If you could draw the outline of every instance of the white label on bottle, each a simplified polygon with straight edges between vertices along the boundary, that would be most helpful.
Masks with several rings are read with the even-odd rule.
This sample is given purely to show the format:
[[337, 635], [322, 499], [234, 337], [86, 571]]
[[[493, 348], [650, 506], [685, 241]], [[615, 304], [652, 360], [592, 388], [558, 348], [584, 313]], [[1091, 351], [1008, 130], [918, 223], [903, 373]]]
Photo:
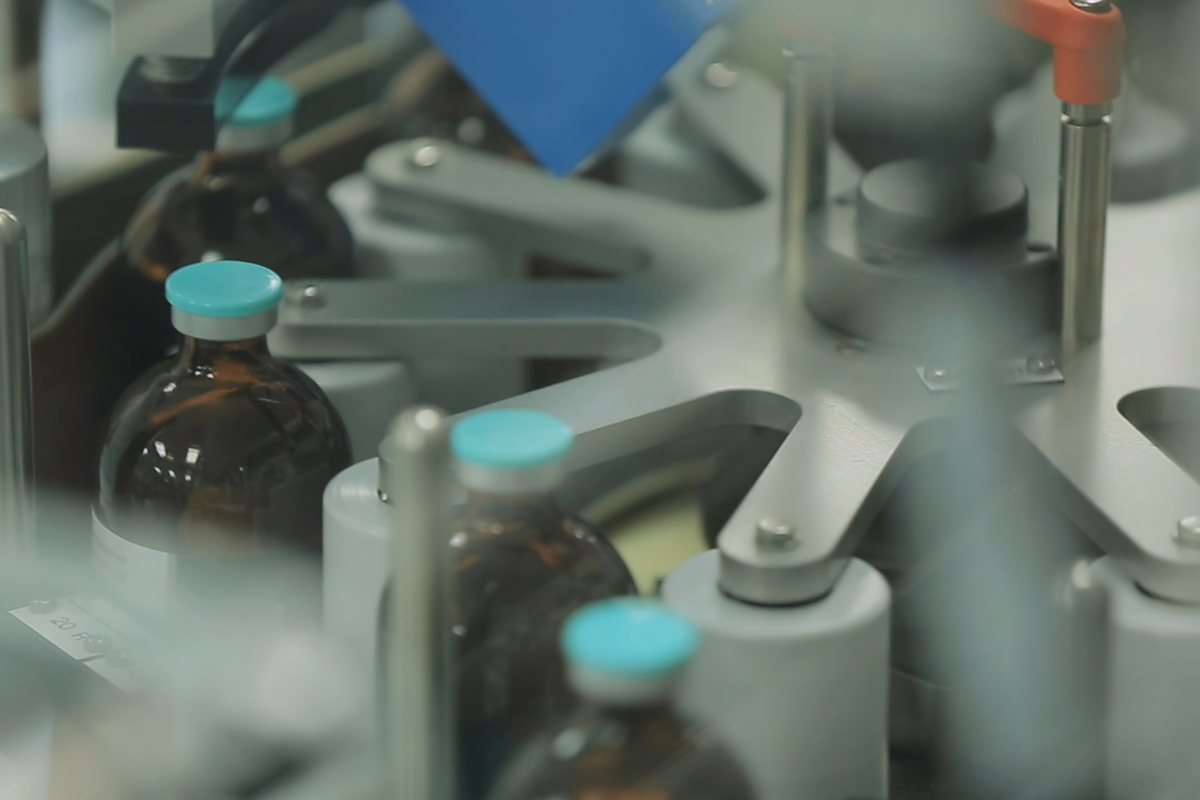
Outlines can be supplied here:
[[84, 610], [70, 598], [61, 598], [51, 601], [41, 601], [42, 607], [50, 610], [31, 610], [28, 606], [10, 611], [12, 615], [75, 660], [80, 661], [99, 657], [95, 648], [98, 637], [104, 637], [108, 642], [119, 641], [118, 636], [111, 628]]
[[176, 582], [177, 558], [174, 554], [152, 549], [126, 540], [107, 528], [93, 512], [93, 554], [94, 562], [101, 579], [117, 599], [127, 604], [134, 612], [161, 618], [166, 613], [173, 599]]

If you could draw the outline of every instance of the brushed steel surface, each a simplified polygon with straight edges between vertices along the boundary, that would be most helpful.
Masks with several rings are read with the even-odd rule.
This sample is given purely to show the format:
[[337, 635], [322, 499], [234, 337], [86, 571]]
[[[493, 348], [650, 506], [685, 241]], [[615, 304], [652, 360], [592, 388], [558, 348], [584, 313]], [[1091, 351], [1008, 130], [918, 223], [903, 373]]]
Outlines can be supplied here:
[[784, 79], [783, 179], [781, 206], [781, 221], [783, 265], [789, 292], [799, 297], [803, 287], [803, 268], [808, 211], [825, 201], [828, 172], [828, 155], [832, 132], [832, 58], [823, 50], [791, 42], [783, 49]]
[[[678, 108], [692, 126], [765, 190], [763, 202], [733, 209], [697, 208], [590, 181], [555, 179], [535, 169], [441, 143], [438, 168], [420, 171], [407, 166], [420, 141], [390, 145], [377, 151], [367, 164], [383, 213], [477, 233], [502, 245], [579, 261], [611, 270], [614, 281], [504, 282], [435, 287], [327, 282], [327, 305], [311, 310], [285, 306], [271, 343], [275, 353], [294, 358], [392, 358], [432, 350], [444, 355], [523, 355], [591, 351], [626, 363], [500, 403], [548, 410], [569, 421], [579, 437], [572, 467], [588, 466], [716, 425], [746, 423], [782, 430], [787, 438], [720, 535], [723, 588], [738, 596], [769, 603], [792, 603], [825, 595], [845, 566], [868, 525], [912, 459], [951, 442], [946, 420], [964, 408], [958, 392], [930, 392], [915, 370], [920, 356], [900, 348], [854, 342], [819, 323], [784, 290], [779, 266], [782, 103], [778, 92], [748, 70], [734, 85], [718, 90], [699, 82], [682, 90]], [[1177, 520], [1200, 512], [1200, 486], [1118, 412], [1117, 403], [1133, 391], [1159, 386], [1200, 386], [1200, 269], [1193, 263], [1200, 248], [1200, 191], [1161, 201], [1109, 210], [1104, 338], [1061, 368], [1065, 383], [996, 388], [1057, 504], [1148, 591], [1171, 599], [1200, 603], [1200, 556], [1180, 550], [1174, 539]], [[789, 551], [764, 551], [755, 545], [757, 523], [766, 516], [793, 522], [801, 544]]]
[[1106, 227], [1110, 178], [1111, 123], [1108, 104], [1089, 106], [1065, 104], [1062, 125], [1060, 194], [1059, 207], [1059, 247], [1063, 273], [1061, 330], [1063, 358], [1068, 360], [1100, 336], [1102, 324]]
[[27, 256], [25, 234], [22, 223], [9, 211], [0, 209], [0, 565], [9, 568], [29, 562], [34, 553], [34, 516], [32, 471], [33, 463], [30, 337], [27, 310], [26, 280]]

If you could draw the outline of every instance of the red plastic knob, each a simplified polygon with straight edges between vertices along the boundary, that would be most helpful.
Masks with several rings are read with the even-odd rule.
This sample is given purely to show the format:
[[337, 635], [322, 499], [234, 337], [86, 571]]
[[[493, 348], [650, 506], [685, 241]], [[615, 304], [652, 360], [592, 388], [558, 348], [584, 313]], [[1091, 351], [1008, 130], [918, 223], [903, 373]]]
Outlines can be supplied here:
[[1120, 93], [1123, 47], [1126, 32], [1120, 12], [1114, 5], [1103, 11], [1087, 10], [1077, 7], [1069, 0], [990, 0], [989, 5], [994, 16], [1009, 25], [1054, 46], [1054, 74], [1056, 95], [1067, 104], [1101, 104], [1113, 100]]

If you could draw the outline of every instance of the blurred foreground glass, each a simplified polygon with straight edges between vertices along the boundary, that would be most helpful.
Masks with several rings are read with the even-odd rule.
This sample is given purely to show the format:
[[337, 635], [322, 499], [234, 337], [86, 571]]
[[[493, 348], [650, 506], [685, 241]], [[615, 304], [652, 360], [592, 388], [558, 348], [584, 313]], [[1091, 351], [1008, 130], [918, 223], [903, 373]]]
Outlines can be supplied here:
[[275, 324], [283, 284], [277, 275], [263, 267], [242, 262], [211, 262], [180, 269], [168, 279], [166, 289], [176, 327], [185, 337], [181, 353], [150, 371], [126, 391], [114, 414], [100, 461], [100, 493], [94, 521], [94, 552], [99, 570], [118, 595], [141, 611], [160, 613], [171, 601], [177, 582], [202, 573], [213, 589], [262, 579], [265, 561], [284, 551], [318, 552], [321, 545], [321, 498], [325, 484], [351, 462], [348, 438], [339, 416], [319, 388], [299, 370], [269, 354], [265, 335]]
[[[566, 424], [549, 414], [526, 410], [502, 410], [477, 413], [458, 423], [452, 431], [451, 444], [459, 478], [468, 490], [468, 499], [449, 540], [453, 552], [454, 592], [451, 614], [458, 666], [460, 792], [468, 798], [484, 798], [493, 779], [517, 746], [571, 708], [573, 701], [557, 639], [563, 621], [575, 610], [597, 599], [636, 593], [635, 584], [623, 560], [607, 539], [582, 521], [564, 514], [552, 495], [565, 475], [564, 459], [573, 444], [573, 434]], [[386, 652], [387, 616], [381, 613], [381, 654]]]
[[126, 228], [124, 246], [131, 270], [131, 289], [138, 312], [147, 314], [148, 335], [159, 340], [163, 353], [176, 338], [169, 325], [169, 309], [162, 299], [162, 284], [173, 271], [195, 262], [225, 259], [243, 260], [266, 266], [285, 279], [353, 277], [352, 237], [344, 220], [317, 185], [300, 172], [281, 163], [280, 148], [290, 135], [297, 93], [284, 81], [267, 76], [259, 81], [230, 114], [227, 107], [239, 88], [229, 82], [217, 97], [217, 116], [228, 119], [219, 132], [216, 152], [200, 154], [194, 163], [168, 175], [144, 198]]
[[748, 800], [755, 796], [746, 774], [732, 756], [702, 729], [677, 715], [669, 704], [675, 683], [697, 649], [699, 634], [690, 623], [654, 600], [618, 599], [594, 604], [574, 614], [563, 629], [562, 646], [568, 660], [571, 685], [585, 702], [571, 717], [543, 733], [513, 760], [497, 784], [491, 800], [540, 800], [547, 797], [568, 800]]

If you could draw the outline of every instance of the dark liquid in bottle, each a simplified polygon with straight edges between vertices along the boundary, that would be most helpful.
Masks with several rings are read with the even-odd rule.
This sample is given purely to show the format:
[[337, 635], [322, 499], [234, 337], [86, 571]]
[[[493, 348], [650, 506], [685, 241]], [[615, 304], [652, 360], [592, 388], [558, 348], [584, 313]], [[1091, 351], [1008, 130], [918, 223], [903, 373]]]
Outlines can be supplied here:
[[348, 438], [340, 418], [314, 383], [292, 366], [269, 355], [265, 337], [238, 342], [213, 342], [187, 338], [179, 355], [144, 376], [128, 390], [118, 404], [100, 462], [99, 520], [121, 538], [151, 549], [196, 558], [237, 558], [271, 553], [284, 549], [320, 551], [322, 494], [326, 482], [351, 463]]
[[492, 800], [732, 800], [752, 800], [754, 794], [748, 778], [736, 760], [703, 730], [673, 713], [667, 706], [616, 708], [586, 703], [571, 717], [537, 738], [512, 762], [491, 796]]
[[268, 267], [286, 280], [300, 278], [348, 278], [354, 275], [352, 237], [344, 220], [317, 185], [301, 173], [280, 163], [277, 149], [263, 151], [201, 154], [196, 163], [166, 176], [141, 203], [125, 231], [125, 250], [130, 268], [130, 292], [139, 298], [152, 336], [161, 340], [160, 355], [177, 340], [162, 287], [168, 275], [181, 267], [206, 260], [242, 260]]
[[[505, 761], [521, 743], [570, 710], [576, 702], [568, 685], [558, 637], [563, 623], [572, 612], [594, 600], [636, 593], [636, 586], [623, 560], [607, 539], [580, 520], [565, 516], [549, 496], [507, 498], [473, 493], [453, 532], [455, 597], [451, 611], [458, 669], [459, 787], [461, 797], [481, 800]], [[387, 647], [386, 613], [381, 613], [380, 664]], [[386, 612], [388, 600], [385, 592], [382, 609]]]

